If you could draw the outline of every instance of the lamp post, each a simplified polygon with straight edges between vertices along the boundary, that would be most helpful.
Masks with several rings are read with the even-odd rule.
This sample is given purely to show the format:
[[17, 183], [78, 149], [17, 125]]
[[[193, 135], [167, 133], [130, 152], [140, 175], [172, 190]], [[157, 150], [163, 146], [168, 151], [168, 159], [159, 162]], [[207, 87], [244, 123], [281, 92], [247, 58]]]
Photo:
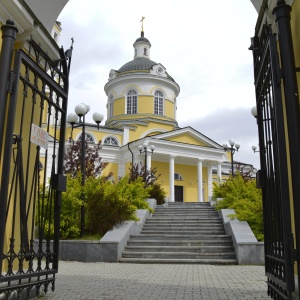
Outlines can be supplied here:
[[254, 153], [259, 152], [261, 151], [257, 150], [257, 146], [253, 145], [252, 147], [252, 151], [253, 149]]
[[[85, 133], [86, 125], [85, 118], [86, 114], [90, 111], [90, 107], [88, 104], [82, 103], [75, 106], [75, 113], [70, 113], [67, 117], [67, 122], [71, 124], [72, 128], [72, 133], [74, 128], [78, 128], [81, 127], [82, 129], [81, 140], [81, 163], [82, 181], [81, 183], [83, 187], [85, 184], [85, 165], [86, 147], [85, 149], [86, 143], [86, 131]], [[84, 236], [85, 224], [85, 205], [84, 207], [85, 196], [83, 192], [82, 194], [82, 198], [83, 204], [81, 207], [81, 229], [80, 236], [82, 237]], [[98, 130], [99, 129], [99, 125], [102, 121], [104, 117], [103, 116], [103, 115], [97, 112], [96, 111], [93, 115], [93, 119], [97, 125]], [[78, 119], [79, 116], [79, 121]]]
[[230, 151], [231, 153], [231, 166], [232, 176], [235, 176], [234, 173], [233, 156], [236, 151], [240, 148], [240, 146], [237, 142], [236, 144], [233, 139], [229, 139], [229, 144], [230, 146], [226, 145], [228, 144], [223, 144], [222, 146], [224, 149], [224, 151]]
[[138, 146], [138, 151], [139, 149], [140, 154], [145, 153], [145, 161], [144, 166], [145, 164], [144, 181], [146, 185], [147, 182], [147, 154], [149, 153], [153, 153], [155, 149], [155, 146], [154, 145], [150, 145], [150, 150], [148, 150], [148, 142], [144, 142], [143, 144]]

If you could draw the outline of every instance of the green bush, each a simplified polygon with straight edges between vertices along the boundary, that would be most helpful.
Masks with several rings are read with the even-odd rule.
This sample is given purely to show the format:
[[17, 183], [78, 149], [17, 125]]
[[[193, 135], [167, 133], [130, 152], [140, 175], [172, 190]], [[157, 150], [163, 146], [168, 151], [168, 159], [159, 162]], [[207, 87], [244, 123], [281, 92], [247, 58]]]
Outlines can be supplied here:
[[75, 178], [71, 178], [68, 174], [67, 181], [67, 191], [62, 193], [61, 212], [60, 235], [60, 239], [69, 239], [76, 238], [80, 236], [80, 215], [81, 207], [83, 203], [82, 198], [82, 191], [83, 193], [81, 182], [81, 175]]
[[[86, 179], [84, 189], [81, 184], [81, 175], [73, 178], [68, 174], [67, 181], [67, 191], [62, 193], [61, 212], [60, 235], [61, 239], [72, 239], [80, 237], [81, 206], [83, 205], [82, 196], [84, 192], [84, 201], [86, 216], [86, 225], [85, 232], [92, 235], [97, 234], [103, 235], [117, 225], [129, 220], [138, 220], [135, 213], [137, 209], [146, 209], [153, 212], [146, 200], [149, 196], [150, 187], [144, 187], [144, 183], [141, 178], [133, 182], [129, 182], [128, 177], [121, 178], [116, 183], [112, 183], [104, 178], [95, 178], [91, 176]], [[44, 228], [42, 234], [50, 233], [51, 238], [53, 238], [53, 217], [50, 224], [47, 216], [53, 213], [53, 206], [51, 213], [47, 210], [43, 211], [43, 217], [36, 220], [38, 228]], [[50, 207], [47, 205], [48, 197], [48, 190], [45, 195], [40, 198], [38, 208], [45, 207]]]
[[214, 182], [213, 195], [213, 199], [224, 198], [215, 205], [217, 210], [230, 208], [235, 210], [235, 214], [231, 215], [232, 219], [236, 218], [241, 221], [247, 221], [258, 241], [262, 241], [264, 236], [263, 235], [263, 221], [262, 198], [261, 190], [256, 188], [256, 184], [255, 180], [245, 180], [238, 172], [235, 178], [231, 176], [228, 180], [223, 183], [219, 185]]
[[[61, 209], [60, 220], [60, 239], [68, 239], [75, 238], [79, 237], [80, 231], [80, 209], [82, 205], [81, 192], [82, 192], [81, 181], [81, 175], [77, 178], [71, 178], [68, 175], [67, 182], [67, 192], [62, 193]], [[44, 190], [40, 186], [39, 194], [39, 198], [36, 209], [40, 213], [36, 212], [36, 226], [40, 231], [38, 234], [43, 238], [47, 236], [53, 239], [54, 235], [54, 225], [53, 223], [54, 207], [53, 203], [54, 199], [54, 194], [50, 195], [48, 187]]]
[[156, 199], [158, 205], [161, 205], [165, 203], [166, 192], [164, 190], [159, 183], [154, 183], [154, 184], [150, 186], [150, 198], [152, 198]]
[[145, 199], [149, 197], [148, 188], [144, 188], [144, 184], [141, 179], [130, 183], [128, 181], [128, 177], [119, 178], [118, 182], [114, 184], [101, 178], [96, 179], [92, 178], [89, 178], [86, 183], [87, 215], [86, 230], [91, 234], [104, 234], [115, 226], [119, 225], [128, 220], [139, 221], [135, 213], [137, 209], [146, 209], [152, 211]]

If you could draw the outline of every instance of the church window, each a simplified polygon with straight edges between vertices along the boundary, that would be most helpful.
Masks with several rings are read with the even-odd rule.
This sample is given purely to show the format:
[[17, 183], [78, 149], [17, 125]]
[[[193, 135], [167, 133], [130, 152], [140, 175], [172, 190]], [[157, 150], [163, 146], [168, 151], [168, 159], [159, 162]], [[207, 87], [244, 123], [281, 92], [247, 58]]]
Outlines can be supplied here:
[[147, 48], [144, 48], [144, 55], [147, 55]]
[[154, 97], [154, 114], [164, 115], [163, 114], [163, 106], [164, 100], [163, 95], [161, 91], [156, 91]]
[[108, 111], [109, 113], [108, 118], [114, 117], [113, 116], [113, 104], [114, 98], [112, 94], [109, 99], [109, 105], [108, 103], [109, 107]]
[[106, 145], [109, 145], [118, 146], [118, 140], [114, 137], [108, 137], [106, 138], [105, 139], [103, 143]]
[[182, 181], [183, 180], [182, 176], [178, 173], [174, 173], [174, 178], [175, 180], [179, 180]]
[[137, 112], [137, 92], [134, 90], [130, 90], [127, 94], [127, 114], [136, 114]]
[[[87, 142], [89, 142], [94, 143], [95, 141], [95, 140], [92, 134], [88, 133], [85, 133], [85, 138]], [[81, 133], [78, 139], [79, 140], [81, 141], [82, 139], [82, 135]]]

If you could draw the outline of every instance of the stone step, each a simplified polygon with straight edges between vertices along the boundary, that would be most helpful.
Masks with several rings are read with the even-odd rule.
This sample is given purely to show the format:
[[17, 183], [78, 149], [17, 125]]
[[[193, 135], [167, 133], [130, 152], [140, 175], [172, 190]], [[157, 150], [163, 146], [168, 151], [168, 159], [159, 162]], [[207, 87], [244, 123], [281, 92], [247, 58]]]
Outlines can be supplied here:
[[[153, 216], [151, 222], [160, 221], [176, 222], [181, 221], [192, 221], [207, 222], [218, 221], [222, 220], [220, 218], [208, 217], [198, 217], [200, 216], [194, 217], [174, 217], [174, 215], [172, 216], [163, 216], [157, 217], [159, 216]], [[146, 219], [149, 220], [151, 219]]]
[[203, 235], [208, 234], [210, 235], [215, 234], [213, 235], [221, 234], [225, 234], [225, 233], [224, 229], [220, 230], [215, 229], [217, 230], [212, 229], [207, 232], [207, 230], [197, 230], [199, 229], [193, 230], [183, 230], [185, 229], [180, 230], [176, 230], [168, 229], [170, 230], [158, 229], [153, 230], [143, 229], [143, 231], [141, 233], [141, 235], [148, 234], [168, 234], [172, 233], [177, 234], [188, 235], [186, 236], [193, 235], [197, 235], [201, 234]]
[[189, 206], [199, 206], [204, 207], [206, 206], [211, 207], [209, 202], [198, 202], [194, 201], [196, 202], [169, 202], [164, 205], [168, 207], [173, 206], [178, 206], [182, 207]]
[[213, 247], [224, 246], [231, 246], [232, 248], [232, 242], [230, 239], [224, 240], [219, 240], [217, 239], [212, 241], [210, 240], [205, 239], [199, 240], [192, 240], [184, 239], [180, 240], [174, 239], [163, 240], [159, 239], [137, 239], [135, 240], [129, 240], [127, 244], [129, 246], [157, 246], [161, 247], [166, 246], [176, 246], [181, 247], [179, 246], [200, 247], [209, 246]]
[[145, 229], [155, 228], [159, 228], [170, 229], [168, 228], [177, 229], [175, 228], [182, 229], [192, 229], [190, 230], [197, 229], [204, 229], [202, 228], [208, 229], [215, 228], [213, 229], [220, 228], [224, 229], [223, 225], [222, 224], [208, 223], [210, 224], [196, 223], [191, 224], [181, 223], [172, 224], [168, 223], [163, 224], [153, 223], [145, 223], [143, 227], [143, 231]]
[[235, 259], [236, 257], [234, 252], [226, 252], [222, 253], [222, 252], [218, 253], [218, 252], [205, 253], [183, 252], [134, 252], [124, 251], [122, 257], [125, 258], [148, 258], [157, 259], [161, 258], [168, 259], [203, 259], [207, 258], [212, 259]]
[[130, 252], [193, 252], [200, 253], [229, 252], [234, 252], [234, 250], [233, 246], [223, 245], [225, 246], [218, 245], [208, 246], [210, 245], [204, 246], [164, 246], [160, 245], [156, 246], [155, 245], [151, 246], [142, 246], [144, 245], [138, 246], [131, 246], [129, 245], [125, 247], [125, 251]]
[[238, 260], [234, 259], [213, 259], [209, 258], [201, 259], [172, 259], [168, 258], [164, 259], [160, 259], [156, 258], [157, 259], [139, 258], [120, 258], [119, 262], [122, 263], [127, 263], [148, 264], [199, 264], [220, 265], [236, 265]]
[[168, 205], [157, 207], [152, 217], [147, 219], [140, 234], [130, 236], [122, 256], [119, 262], [126, 263], [173, 263], [214, 264], [237, 264], [236, 256], [231, 237], [225, 234], [224, 225], [216, 210], [207, 203], [169, 203]]
[[205, 214], [209, 214], [216, 215], [217, 217], [218, 213], [214, 210], [207, 210], [199, 209], [183, 210], [177, 209], [179, 210], [156, 210], [154, 213], [154, 215], [165, 214], [176, 214], [180, 215], [189, 214], [200, 214], [204, 215]]
[[170, 223], [170, 220], [172, 224], [181, 223], [200, 223], [198, 222], [205, 223], [218, 223], [223, 224], [223, 222], [221, 218], [179, 218], [158, 218], [154, 217], [152, 218], [148, 218], [145, 223]]
[[193, 235], [179, 234], [170, 233], [166, 234], [155, 234], [146, 233], [142, 234], [136, 235], [131, 235], [129, 241], [140, 239], [145, 240], [149, 239], [152, 240], [169, 240], [167, 239], [176, 240], [185, 240], [190, 241], [188, 240], [199, 241], [208, 240], [212, 242], [217, 241], [226, 240], [230, 240], [228, 241], [232, 242], [231, 237], [225, 234], [197, 234]]

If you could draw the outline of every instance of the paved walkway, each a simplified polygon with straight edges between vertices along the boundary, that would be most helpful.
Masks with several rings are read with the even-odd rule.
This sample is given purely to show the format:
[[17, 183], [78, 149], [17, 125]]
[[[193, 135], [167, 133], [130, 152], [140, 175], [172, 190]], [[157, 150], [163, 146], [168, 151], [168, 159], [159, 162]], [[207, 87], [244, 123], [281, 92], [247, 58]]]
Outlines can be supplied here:
[[236, 299], [240, 300], [245, 299], [270, 299], [267, 295], [267, 288], [266, 279], [263, 266], [223, 266], [201, 265], [139, 264], [97, 263], [60, 262], [58, 275], [56, 281], [56, 288], [54, 292], [50, 290], [43, 299], [48, 300], [72, 299], [97, 300], [160, 300], [203, 299], [207, 300], [228, 299], [232, 300]]

